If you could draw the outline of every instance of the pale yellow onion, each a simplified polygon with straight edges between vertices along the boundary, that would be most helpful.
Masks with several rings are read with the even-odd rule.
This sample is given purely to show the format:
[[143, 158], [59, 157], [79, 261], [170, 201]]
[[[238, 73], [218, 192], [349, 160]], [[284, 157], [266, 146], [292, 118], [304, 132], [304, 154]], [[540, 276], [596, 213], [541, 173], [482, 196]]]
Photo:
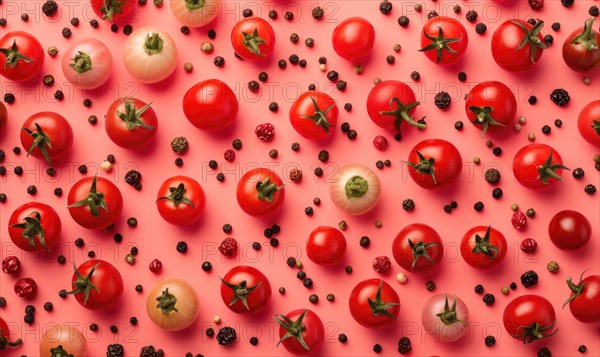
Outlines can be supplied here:
[[170, 0], [170, 7], [173, 14], [178, 21], [184, 25], [191, 27], [201, 27], [205, 26], [214, 20], [219, 13], [220, 5], [220, 0]]
[[52, 324], [47, 328], [43, 328], [41, 339], [39, 346], [39, 352], [41, 357], [48, 357], [52, 356], [51, 349], [57, 348], [62, 345], [62, 349], [67, 353], [76, 357], [85, 357], [87, 354], [87, 342], [82, 332], [73, 325], [59, 324]]
[[[334, 176], [330, 185], [330, 195], [332, 200], [335, 205], [346, 213], [352, 215], [361, 215], [367, 213], [376, 206], [379, 200], [381, 192], [381, 184], [377, 174], [365, 166], [360, 164], [349, 164], [342, 167]], [[366, 182], [367, 186], [362, 195], [352, 195], [352, 192], [347, 196], [347, 189], [354, 178], [354, 182]], [[356, 177], [362, 178], [357, 181]]]
[[[190, 326], [197, 319], [199, 302], [197, 294], [193, 287], [187, 281], [176, 278], [166, 278], [159, 281], [148, 294], [146, 306], [148, 315], [155, 324], [165, 330], [170, 331], [180, 331]], [[157, 299], [168, 287], [168, 294], [173, 295], [176, 299], [175, 307], [178, 311], [170, 311], [165, 315], [157, 305], [159, 303]]]

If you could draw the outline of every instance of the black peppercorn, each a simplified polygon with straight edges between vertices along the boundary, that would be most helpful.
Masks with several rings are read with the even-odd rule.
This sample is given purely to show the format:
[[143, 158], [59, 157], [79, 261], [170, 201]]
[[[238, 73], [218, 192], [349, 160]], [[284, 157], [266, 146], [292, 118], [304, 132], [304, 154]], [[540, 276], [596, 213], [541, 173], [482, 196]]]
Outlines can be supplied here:
[[494, 199], [498, 199], [502, 197], [503, 193], [503, 192], [501, 188], [494, 188], [492, 191], [492, 196]]
[[292, 13], [288, 11], [284, 14], [284, 18], [289, 21], [293, 20], [294, 16], [293, 13]]
[[495, 300], [495, 298], [493, 294], [487, 293], [489, 294], [485, 294], [482, 300], [488, 306], [490, 306], [494, 304]]
[[278, 108], [278, 103], [274, 102], [271, 102], [268, 107], [271, 112], [277, 112], [279, 107]]
[[466, 13], [466, 17], [467, 21], [472, 22], [473, 22], [477, 19], [478, 15], [477, 11], [471, 10]]
[[215, 332], [214, 333], [214, 329], [212, 327], [208, 327], [210, 328], [207, 328], [205, 332], [206, 336], [211, 337], [213, 337]]
[[271, 238], [269, 242], [272, 247], [276, 247], [279, 246], [279, 240], [276, 238]]
[[139, 254], [139, 250], [138, 248], [134, 246], [135, 247], [133, 247], [130, 249], [130, 253], [135, 256], [137, 256], [138, 252]]
[[454, 124], [454, 128], [457, 130], [462, 130], [464, 125], [462, 121], [456, 121]]
[[32, 314], [26, 314], [24, 317], [24, 322], [28, 324], [32, 324], [35, 320], [35, 316]]
[[552, 30], [556, 31], [560, 30], [561, 25], [559, 24], [561, 23], [556, 22], [551, 25]]
[[345, 343], [349, 340], [348, 339], [346, 335], [342, 333], [343, 334], [339, 334], [338, 337], [339, 342], [344, 343]]
[[113, 325], [110, 326], [110, 331], [113, 333], [117, 333], [118, 331], [118, 330], [117, 326]]
[[315, 90], [316, 88], [315, 84], [311, 84], [308, 86], [308, 90]]
[[176, 249], [179, 253], [183, 253], [182, 254], [187, 252], [188, 246], [186, 242], [182, 241], [181, 241], [177, 243]]
[[5, 27], [7, 23], [7, 22], [6, 18], [0, 18], [0, 27]]
[[302, 280], [304, 280], [306, 277], [306, 273], [303, 271], [298, 271], [296, 275], [297, 279]]
[[183, 166], [183, 159], [181, 158], [176, 158], [175, 163], [176, 166], [179, 167]]
[[585, 174], [584, 170], [581, 168], [576, 168], [572, 173], [573, 177], [578, 180], [583, 178]]
[[216, 56], [213, 62], [215, 66], [219, 67], [223, 67], [225, 63], [225, 59], [224, 58], [220, 56]]
[[410, 21], [408, 17], [403, 15], [399, 17], [397, 21], [398, 23], [401, 27], [407, 27]]
[[21, 176], [23, 173], [23, 168], [20, 166], [16, 166], [13, 171], [14, 171], [14, 172], [17, 176]]
[[587, 351], [587, 347], [584, 345], [580, 345], [578, 348], [578, 352], [583, 353], [585, 353]]
[[310, 207], [306, 207], [304, 211], [307, 216], [312, 216], [314, 211], [313, 212], [313, 208], [309, 206]]
[[542, 133], [548, 135], [551, 131], [551, 127], [547, 125], [544, 125], [542, 128]]
[[242, 13], [243, 17], [249, 17], [253, 16], [253, 12], [252, 10], [247, 8], [248, 9], [244, 9]]
[[338, 72], [334, 70], [332, 70], [328, 72], [327, 75], [328, 80], [332, 81], [337, 81], [339, 76]]
[[370, 238], [366, 236], [362, 236], [360, 239], [359, 244], [361, 247], [365, 248], [369, 246], [370, 244]]
[[484, 289], [482, 285], [480, 284], [479, 284], [475, 286], [474, 290], [476, 294], [483, 294]]
[[253, 242], [252, 245], [252, 249], [256, 251], [260, 250], [262, 246], [261, 245], [259, 242]]
[[495, 345], [496, 341], [495, 337], [490, 335], [490, 336], [485, 337], [485, 344], [487, 347], [491, 347], [491, 346]]
[[492, 153], [496, 156], [501, 156], [502, 152], [502, 149], [499, 147], [494, 147], [492, 151]]
[[313, 285], [313, 280], [310, 278], [305, 278], [303, 281], [303, 285], [308, 288], [311, 288]]
[[26, 14], [22, 14], [21, 16], [21, 20], [25, 22], [28, 22], [29, 18], [29, 15], [25, 13]]
[[6, 93], [4, 96], [4, 102], [8, 103], [6, 104], [11, 104], [15, 101], [15, 97], [14, 94], [10, 93]]
[[410, 75], [411, 79], [415, 81], [419, 81], [420, 79], [420, 73], [416, 71], [412, 71]]
[[77, 238], [74, 242], [75, 246], [80, 247], [82, 247], [84, 244], [84, 240], [81, 238]]
[[341, 127], [341, 131], [345, 133], [346, 133], [350, 130], [350, 126], [349, 123], [345, 122], [343, 123], [342, 123]]
[[35, 195], [37, 193], [37, 189], [35, 185], [31, 185], [27, 187], [27, 193], [31, 195]]
[[4, 203], [4, 201], [5, 203], [7, 199], [7, 195], [4, 193], [0, 193], [0, 202]]
[[485, 177], [484, 175], [486, 182], [487, 182], [491, 184], [495, 184], [499, 182], [501, 178], [501, 176], [500, 171], [494, 168], [489, 168], [485, 173]]
[[377, 344], [376, 343], [373, 347], [373, 351], [376, 353], [380, 353], [382, 350], [382, 349], [381, 345]]
[[56, 1], [52, 0], [48, 0], [43, 4], [42, 9], [43, 14], [49, 17], [53, 16], [57, 12], [58, 8], [58, 5]]
[[357, 133], [356, 130], [350, 129], [347, 134], [348, 138], [350, 139], [354, 139], [357, 137]]
[[562, 125], [562, 120], [560, 119], [555, 119], [554, 123], [555, 127], [560, 128]]
[[92, 28], [98, 28], [99, 26], [99, 24], [97, 20], [94, 19], [90, 21], [90, 24]]
[[87, 255], [88, 255], [89, 258], [95, 258], [96, 254], [94, 251], [89, 251]]
[[487, 30], [487, 26], [483, 23], [478, 23], [476, 26], [476, 33], [479, 34], [484, 34]]
[[294, 65], [298, 63], [299, 59], [299, 57], [295, 54], [291, 54], [293, 55], [290, 55], [288, 59], [291, 64]]
[[591, 195], [595, 194], [597, 190], [595, 186], [593, 184], [589, 184], [585, 186], [584, 191], [586, 193], [589, 195]]
[[53, 304], [50, 302], [46, 302], [43, 306], [44, 310], [49, 312], [53, 310]]
[[202, 269], [204, 272], [208, 272], [212, 270], [212, 264], [210, 262], [206, 261], [202, 263]]
[[546, 347], [545, 347], [541, 349], [537, 352], [537, 357], [552, 357], [551, 351]]
[[351, 274], [353, 272], [353, 268], [351, 266], [347, 266], [345, 267], [345, 271], [347, 274]]
[[278, 67], [281, 69], [285, 69], [287, 65], [287, 63], [284, 59], [280, 59], [278, 62]]
[[299, 40], [299, 35], [296, 33], [292, 33], [290, 36], [290, 41], [293, 43], [297, 43]]
[[381, 13], [385, 15], [389, 14], [392, 10], [393, 6], [391, 2], [388, 1], [390, 0], [383, 0], [379, 5], [379, 9]]
[[276, 10], [270, 10], [268, 14], [268, 16], [269, 18], [274, 20], [275, 19], [278, 17], [278, 14]]
[[600, 13], [600, 9], [596, 6], [595, 5], [590, 7], [588, 12], [591, 16], [598, 17]]
[[484, 208], [484, 204], [480, 201], [479, 200], [476, 204], [475, 202], [474, 209], [477, 211], [482, 211]]
[[257, 337], [251, 337], [249, 341], [251, 345], [255, 346], [257, 345], [259, 341]]
[[439, 14], [435, 11], [431, 11], [427, 14], [427, 18], [428, 20], [435, 17], [439, 16]]
[[528, 99], [529, 104], [533, 105], [537, 103], [537, 97], [532, 95]]
[[143, 291], [143, 286], [139, 284], [138, 283], [135, 287], [135, 291], [139, 293]]
[[324, 9], [318, 6], [314, 8], [313, 8], [311, 12], [312, 17], [316, 20], [320, 20], [322, 19], [324, 15]]
[[329, 154], [327, 150], [321, 150], [318, 154], [318, 160], [322, 162], [327, 162], [329, 159]]
[[311, 302], [313, 304], [317, 304], [319, 300], [318, 296], [315, 294], [311, 294], [309, 297], [309, 302]]
[[336, 88], [341, 91], [343, 91], [345, 90], [347, 86], [347, 82], [343, 80], [341, 80], [336, 83]]
[[382, 160], [378, 160], [376, 163], [376, 167], [379, 169], [383, 169], [384, 168], [384, 164]]
[[459, 81], [463, 82], [466, 81], [467, 77], [466, 73], [464, 72], [459, 72], [458, 77]]
[[511, 282], [510, 287], [511, 290], [516, 290], [517, 286], [518, 285], [514, 282]]
[[6, 167], [4, 166], [0, 166], [0, 176], [5, 176], [7, 171]]

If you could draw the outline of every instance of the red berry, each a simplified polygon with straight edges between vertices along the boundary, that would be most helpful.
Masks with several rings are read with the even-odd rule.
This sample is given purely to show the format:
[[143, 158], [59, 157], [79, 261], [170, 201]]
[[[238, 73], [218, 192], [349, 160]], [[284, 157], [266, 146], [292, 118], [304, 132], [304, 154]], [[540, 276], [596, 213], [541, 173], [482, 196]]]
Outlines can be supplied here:
[[391, 263], [390, 259], [386, 256], [378, 256], [380, 257], [376, 257], [373, 261], [373, 269], [377, 272], [383, 274], [387, 273], [391, 267]]
[[14, 286], [14, 290], [17, 296], [20, 297], [27, 298], [32, 296], [36, 293], [37, 289], [37, 284], [33, 279], [29, 278], [23, 278], [18, 280], [17, 280]]
[[225, 256], [235, 256], [237, 252], [238, 248], [238, 244], [236, 240], [233, 238], [225, 238], [227, 239], [223, 240], [219, 247], [219, 251]]
[[543, 8], [544, 4], [544, 0], [529, 0], [529, 4], [533, 10], [539, 10]]
[[224, 155], [224, 159], [229, 162], [231, 162], [233, 161], [235, 157], [235, 152], [231, 149], [229, 149], [225, 151]]
[[537, 247], [537, 243], [535, 239], [531, 238], [527, 238], [522, 241], [520, 245], [520, 249], [524, 252], [530, 254], [536, 251]]
[[160, 273], [162, 270], [162, 262], [160, 261], [161, 260], [155, 259], [150, 263], [149, 267], [150, 271], [156, 274]]
[[526, 225], [527, 221], [527, 217], [525, 213], [519, 211], [514, 213], [511, 219], [511, 222], [515, 229], [521, 229]]
[[379, 135], [374, 138], [373, 143], [374, 147], [378, 150], [382, 151], [386, 150], [388, 146], [388, 142], [387, 138], [381, 135]]
[[19, 271], [20, 267], [20, 260], [15, 256], [7, 256], [2, 262], [2, 271], [7, 274], [14, 274]]
[[266, 141], [269, 141], [273, 139], [274, 135], [274, 129], [275, 129], [273, 125], [269, 123], [259, 124], [255, 129], [255, 133], [259, 139]]

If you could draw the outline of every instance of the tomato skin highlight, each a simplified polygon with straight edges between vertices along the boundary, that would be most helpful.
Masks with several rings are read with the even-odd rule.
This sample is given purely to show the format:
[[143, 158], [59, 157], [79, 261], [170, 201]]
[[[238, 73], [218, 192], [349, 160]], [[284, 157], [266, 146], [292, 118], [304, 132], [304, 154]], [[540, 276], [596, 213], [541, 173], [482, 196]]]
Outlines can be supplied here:
[[[156, 205], [161, 216], [164, 220], [174, 225], [181, 226], [191, 224], [200, 218], [205, 209], [206, 203], [206, 198], [204, 190], [197, 181], [189, 177], [179, 175], [167, 179], [161, 186], [157, 195]], [[171, 200], [167, 198], [175, 194], [171, 189], [177, 189], [181, 186], [185, 191], [181, 198], [175, 197]]]
[[[335, 100], [325, 93], [316, 91], [306, 91], [298, 97], [290, 108], [289, 117], [293, 127], [302, 137], [312, 140], [321, 140], [331, 136], [336, 129], [339, 114], [339, 110]], [[317, 106], [319, 110], [316, 110]]]
[[[361, 282], [354, 287], [349, 298], [349, 306], [350, 312], [355, 321], [367, 328], [380, 328], [392, 325], [396, 322], [400, 309], [400, 298], [393, 288], [387, 283], [380, 279], [368, 279]], [[381, 299], [382, 303], [389, 304], [385, 310], [387, 314], [381, 313], [374, 315], [368, 300], [376, 301], [379, 288], [381, 288]]]
[[[59, 216], [53, 208], [43, 203], [35, 202], [30, 202], [19, 206], [12, 214], [9, 220], [8, 232], [11, 239], [17, 247], [28, 252], [39, 252], [52, 251], [59, 241], [62, 229], [62, 224]], [[42, 230], [37, 229], [32, 239], [34, 245], [31, 245], [29, 239], [23, 236], [25, 229], [16, 225], [27, 224], [26, 218], [35, 220]], [[40, 238], [43, 231], [44, 244], [43, 245]]]
[[[270, 24], [262, 18], [256, 17], [248, 17], [240, 20], [233, 28], [231, 34], [231, 43], [236, 53], [246, 60], [251, 61], [260, 61], [269, 57], [274, 49], [276, 38], [275, 32]], [[255, 45], [255, 47], [249, 45], [250, 49], [243, 43], [249, 41]]]
[[309, 258], [315, 263], [321, 265], [328, 265], [335, 264], [341, 261], [346, 251], [347, 244], [344, 236], [342, 232], [335, 228], [327, 226], [319, 226], [311, 232], [306, 243], [306, 252]]
[[[99, 290], [91, 288], [86, 302], [85, 295], [82, 291], [74, 294], [78, 303], [87, 309], [95, 311], [108, 310], [117, 304], [121, 297], [123, 292], [124, 286], [123, 280], [120, 273], [114, 266], [107, 262], [102, 260], [93, 259], [85, 262], [76, 269], [84, 277], [89, 277], [90, 271], [94, 270], [89, 281]], [[79, 287], [74, 283], [79, 280], [77, 274], [73, 274], [72, 281], [72, 289], [75, 291]]]
[[375, 31], [373, 25], [363, 18], [357, 17], [352, 17], [344, 20], [337, 25], [332, 34], [332, 42], [335, 52], [341, 57], [350, 61], [356, 61], [368, 55], [371, 51], [374, 45], [375, 39]]
[[562, 250], [573, 250], [578, 249], [586, 245], [590, 240], [592, 232], [592, 227], [590, 221], [583, 215], [577, 211], [569, 210], [564, 210], [556, 213], [548, 224], [548, 232], [550, 239], [555, 246]]
[[[236, 266], [229, 271], [222, 279], [224, 281], [221, 285], [220, 291], [223, 302], [230, 310], [238, 314], [255, 313], [260, 311], [266, 307], [270, 300], [272, 291], [270, 282], [264, 274], [255, 268], [248, 266]], [[243, 304], [243, 297], [236, 298], [233, 290], [224, 283], [239, 285], [244, 282], [246, 290], [253, 290], [248, 292], [245, 298], [246, 299], [248, 308]]]
[[225, 129], [232, 125], [238, 113], [239, 108], [239, 104], [235, 94], [227, 84], [217, 79], [209, 79], [198, 83], [189, 89], [186, 93], [183, 99], [183, 110], [188, 120], [197, 128], [206, 131], [217, 131]]
[[[281, 179], [275, 172], [265, 168], [255, 168], [244, 174], [237, 186], [236, 193], [237, 200], [240, 208], [250, 216], [259, 217], [271, 215], [279, 211], [283, 205], [285, 198], [285, 188]], [[260, 193], [257, 185], [262, 183], [266, 185], [264, 189], [265, 197], [263, 198], [259, 197]], [[270, 202], [268, 196], [270, 195], [271, 197]]]
[[600, 148], [600, 100], [596, 100], [587, 104], [581, 111], [578, 117], [578, 129], [581, 136], [588, 142], [598, 148]]
[[[13, 31], [5, 34], [0, 40], [0, 75], [10, 80], [18, 82], [27, 81], [37, 76], [40, 72], [44, 64], [45, 54], [40, 42], [34, 36], [27, 32], [21, 31]], [[12, 59], [10, 60], [7, 55]]]
[[552, 336], [556, 331], [556, 316], [555, 311], [551, 303], [543, 297], [536, 295], [522, 295], [511, 301], [506, 307], [503, 314], [503, 323], [508, 334], [521, 341], [527, 343]]
[[[507, 242], [503, 234], [499, 231], [491, 227], [479, 226], [475, 226], [465, 233], [461, 242], [461, 254], [466, 263], [477, 269], [487, 269], [495, 266], [501, 263], [504, 259], [508, 249]], [[487, 233], [489, 228], [489, 236]]]
[[[60, 164], [65, 160], [71, 151], [73, 145], [74, 137], [73, 131], [68, 121], [61, 115], [54, 112], [39, 112], [29, 117], [23, 124], [20, 133], [21, 144], [26, 152], [35, 145], [35, 136], [39, 134], [39, 128], [41, 128], [43, 134], [47, 136], [47, 140], [51, 143], [51, 147], [45, 141], [34, 147], [30, 155], [36, 158], [48, 161], [49, 158], [51, 164]], [[47, 157], [43, 154], [45, 150]], [[31, 131], [31, 135], [27, 130]]]

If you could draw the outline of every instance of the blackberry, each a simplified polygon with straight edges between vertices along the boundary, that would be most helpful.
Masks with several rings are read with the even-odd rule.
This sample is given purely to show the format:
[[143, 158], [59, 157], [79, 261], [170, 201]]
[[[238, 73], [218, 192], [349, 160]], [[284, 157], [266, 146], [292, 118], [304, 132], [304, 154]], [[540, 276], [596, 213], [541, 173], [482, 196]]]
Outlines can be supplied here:
[[403, 201], [402, 206], [405, 211], [410, 211], [414, 209], [415, 208], [415, 204], [413, 200], [411, 199], [407, 199]]
[[398, 345], [398, 352], [401, 354], [405, 354], [411, 351], [412, 349], [411, 344], [411, 340], [407, 337], [403, 337], [399, 340]]
[[379, 4], [379, 10], [382, 14], [386, 15], [390, 13], [392, 11], [393, 7], [392, 3], [387, 0], [385, 0]]
[[235, 341], [237, 337], [235, 329], [231, 327], [224, 327], [219, 330], [219, 331], [217, 335], [217, 340], [220, 345], [228, 345], [234, 342], [236, 342]]
[[107, 351], [106, 356], [109, 357], [123, 357], [124, 355], [124, 349], [122, 345], [120, 344], [112, 344], [107, 347]]
[[496, 341], [495, 337], [490, 335], [490, 336], [485, 337], [485, 344], [487, 347], [491, 347], [491, 346], [495, 345]]
[[570, 99], [570, 97], [567, 91], [561, 88], [560, 88], [553, 90], [551, 94], [550, 93], [550, 98], [555, 104], [559, 106], [563, 106], [569, 103]]
[[521, 282], [524, 286], [524, 287], [528, 288], [537, 284], [538, 282], [538, 276], [536, 272], [532, 270], [529, 270], [521, 275]]
[[482, 300], [488, 306], [493, 305], [495, 301], [495, 298], [493, 294], [487, 293], [489, 294], [485, 294]]
[[491, 184], [495, 184], [499, 182], [501, 178], [501, 176], [500, 172], [496, 169], [491, 168], [493, 169], [488, 169], [485, 174], [485, 181]]
[[589, 184], [585, 186], [584, 190], [588, 195], [592, 195], [596, 193], [597, 189], [596, 188], [593, 184]]
[[440, 109], [444, 109], [448, 107], [450, 105], [451, 101], [450, 95], [446, 92], [444, 91], [440, 91], [442, 92], [437, 93], [435, 97], [435, 105]]
[[131, 170], [126, 173], [125, 178], [125, 182], [130, 185], [133, 186], [140, 183], [142, 176], [140, 172], [135, 170]]

